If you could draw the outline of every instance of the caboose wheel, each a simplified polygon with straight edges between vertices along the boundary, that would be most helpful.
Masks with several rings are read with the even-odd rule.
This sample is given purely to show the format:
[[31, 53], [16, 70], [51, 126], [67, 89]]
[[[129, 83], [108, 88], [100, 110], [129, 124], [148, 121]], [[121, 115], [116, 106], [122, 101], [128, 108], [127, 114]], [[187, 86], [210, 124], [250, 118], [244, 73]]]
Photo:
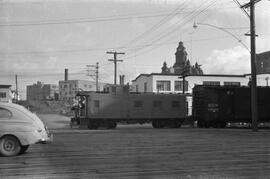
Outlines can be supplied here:
[[152, 126], [153, 128], [157, 128], [157, 124], [156, 120], [153, 120], [152, 122]]
[[115, 122], [108, 122], [107, 126], [108, 124], [107, 128], [110, 129], [115, 129], [117, 127], [117, 123]]
[[91, 122], [88, 124], [88, 128], [91, 129], [97, 129], [99, 127], [99, 123], [97, 122]]

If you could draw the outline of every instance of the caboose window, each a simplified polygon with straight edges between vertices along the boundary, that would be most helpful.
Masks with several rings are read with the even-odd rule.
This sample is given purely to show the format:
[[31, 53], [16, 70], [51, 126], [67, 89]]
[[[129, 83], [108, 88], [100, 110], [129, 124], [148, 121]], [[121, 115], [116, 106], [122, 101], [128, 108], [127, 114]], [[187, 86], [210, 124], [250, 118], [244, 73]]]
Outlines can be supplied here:
[[153, 107], [155, 108], [162, 109], [163, 103], [162, 105], [162, 101], [153, 101]]
[[180, 101], [172, 101], [172, 108], [179, 108], [180, 106]]
[[95, 108], [99, 108], [100, 106], [100, 101], [98, 100], [94, 100], [94, 106]]
[[143, 107], [143, 102], [141, 101], [134, 101], [134, 106], [135, 108], [139, 108]]

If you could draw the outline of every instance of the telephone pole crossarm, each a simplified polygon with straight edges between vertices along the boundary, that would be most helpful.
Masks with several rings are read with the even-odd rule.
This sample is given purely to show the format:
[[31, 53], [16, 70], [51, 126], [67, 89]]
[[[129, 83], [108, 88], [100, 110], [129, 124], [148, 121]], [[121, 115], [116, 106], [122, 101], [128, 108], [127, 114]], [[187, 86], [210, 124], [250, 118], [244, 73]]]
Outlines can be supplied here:
[[105, 52], [108, 54], [113, 54], [114, 55], [114, 59], [108, 59], [108, 61], [110, 61], [114, 62], [114, 82], [115, 86], [117, 83], [116, 79], [117, 81], [117, 62], [123, 62], [123, 60], [117, 60], [117, 55], [122, 55], [126, 54], [123, 52], [119, 52], [113, 51], [115, 52], [109, 51]]

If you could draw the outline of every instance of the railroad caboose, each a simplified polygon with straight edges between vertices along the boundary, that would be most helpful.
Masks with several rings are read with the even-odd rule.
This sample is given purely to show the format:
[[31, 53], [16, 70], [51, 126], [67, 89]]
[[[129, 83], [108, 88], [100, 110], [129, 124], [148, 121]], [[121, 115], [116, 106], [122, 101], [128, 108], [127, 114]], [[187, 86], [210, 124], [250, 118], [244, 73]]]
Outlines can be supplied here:
[[80, 114], [78, 117], [79, 121], [81, 127], [86, 126], [90, 129], [95, 129], [99, 127], [111, 128], [115, 128], [118, 122], [133, 123], [138, 123], [142, 124], [151, 122], [153, 127], [156, 128], [170, 127], [175, 128], [181, 127], [181, 125], [185, 119], [187, 112], [187, 106], [186, 99], [185, 95], [181, 94], [141, 93], [130, 93], [128, 86], [113, 85], [103, 92], [79, 92], [77, 95], [83, 103], [80, 108]]

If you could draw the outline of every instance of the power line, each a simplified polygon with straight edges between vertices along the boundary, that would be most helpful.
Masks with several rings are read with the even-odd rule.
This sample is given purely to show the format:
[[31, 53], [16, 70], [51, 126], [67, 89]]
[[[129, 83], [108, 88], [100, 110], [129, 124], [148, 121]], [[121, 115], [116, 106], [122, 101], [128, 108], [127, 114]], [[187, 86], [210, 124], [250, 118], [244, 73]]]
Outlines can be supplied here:
[[[168, 19], [173, 17], [178, 14], [175, 13], [179, 10], [179, 9], [181, 6], [185, 6], [185, 5], [187, 2], [187, 0], [186, 0], [182, 3], [175, 9], [164, 18], [160, 20], [160, 21], [144, 32], [133, 39], [127, 43], [119, 47], [120, 48], [122, 48], [128, 45], [141, 39], [149, 33], [151, 32], [152, 33], [157, 30], [157, 29], [161, 27], [161, 25], [162, 25], [167, 22]], [[182, 10], [185, 8], [181, 9]]]
[[[202, 13], [209, 8], [214, 4], [216, 0], [211, 1], [206, 7], [203, 7], [204, 3], [205, 4], [204, 2], [200, 4], [199, 8], [197, 9], [202, 9], [202, 10], [194, 12], [189, 15], [188, 15], [183, 18], [185, 20], [183, 21], [179, 21], [177, 24], [177, 26], [169, 31], [164, 31], [167, 33], [163, 34], [159, 34], [161, 35], [157, 38], [153, 40], [147, 45], [151, 46], [156, 42], [168, 37], [169, 36], [174, 32], [178, 30], [179, 26], [183, 27], [186, 24], [191, 20]], [[126, 57], [125, 59], [132, 58], [130, 57]], [[146, 50], [142, 48], [140, 49], [138, 50]], [[142, 52], [141, 54], [145, 53], [146, 52]], [[149, 50], [148, 48], [148, 50], [147, 53]], [[153, 48], [152, 49], [153, 51]], [[138, 57], [138, 54], [137, 55]]]
[[[180, 14], [187, 14], [191, 12], [189, 11], [182, 12], [181, 10], [181, 12], [169, 13], [162, 13], [146, 15], [134, 16], [113, 16], [91, 17], [70, 18], [68, 19], [52, 19], [48, 20], [32, 21], [26, 21], [20, 22], [16, 21], [7, 23], [0, 23], [0, 27], [4, 27], [21, 26], [31, 26], [50, 25], [55, 25], [79, 23], [86, 23], [99, 22], [114, 21], [129, 20], [127, 19], [140, 18], [138, 19], [145, 18], [154, 18], [158, 17], [167, 16], [171, 14], [175, 15]], [[233, 8], [231, 7], [224, 7], [221, 9], [228, 8]], [[187, 9], [188, 8], [184, 8], [180, 10]]]
[[[87, 49], [70, 49], [68, 50], [64, 50], [46, 51], [28, 51], [22, 52], [10, 52], [4, 53], [0, 52], [0, 55], [20, 55], [27, 54], [25, 55], [32, 54], [49, 53], [74, 53], [87, 51]], [[161, 46], [169, 44], [174, 44], [178, 42], [176, 41], [172, 41], [170, 42], [154, 44], [150, 44], [140, 45], [132, 47], [126, 49], [127, 51], [131, 51], [145, 47], [148, 47]], [[191, 41], [195, 42], [206, 41], [220, 39], [224, 38], [228, 38], [230, 36], [217, 36], [219, 37], [208, 38], [198, 39], [194, 39]], [[101, 51], [101, 49], [105, 50], [108, 49], [114, 49], [114, 47], [110, 47], [110, 48], [101, 48], [97, 51]], [[92, 49], [89, 49], [88, 48], [89, 52], [94, 51], [96, 50]], [[5, 59], [0, 59], [0, 61], [5, 61]], [[104, 65], [108, 65], [111, 63], [107, 63]], [[185, 42], [191, 42], [189, 41], [182, 41]], [[73, 62], [76, 64], [79, 62]], [[105, 56], [103, 55], [101, 58], [102, 58]], [[83, 69], [81, 68], [76, 68], [79, 69]]]
[[[48, 21], [32, 22], [22, 22], [8, 23], [4, 23], [0, 24], [0, 27], [20, 26], [31, 26], [50, 25], [57, 25], [66, 24], [85, 23], [102, 22], [126, 20], [137, 18], [137, 19], [154, 18], [159, 17], [166, 16], [169, 14], [167, 13], [165, 14], [147, 15], [136, 16], [122, 17], [108, 17], [90, 18], [91, 19], [84, 18], [65, 20], [61, 21], [53, 20]], [[173, 14], [182, 14], [189, 13], [191, 12], [176, 12]]]

